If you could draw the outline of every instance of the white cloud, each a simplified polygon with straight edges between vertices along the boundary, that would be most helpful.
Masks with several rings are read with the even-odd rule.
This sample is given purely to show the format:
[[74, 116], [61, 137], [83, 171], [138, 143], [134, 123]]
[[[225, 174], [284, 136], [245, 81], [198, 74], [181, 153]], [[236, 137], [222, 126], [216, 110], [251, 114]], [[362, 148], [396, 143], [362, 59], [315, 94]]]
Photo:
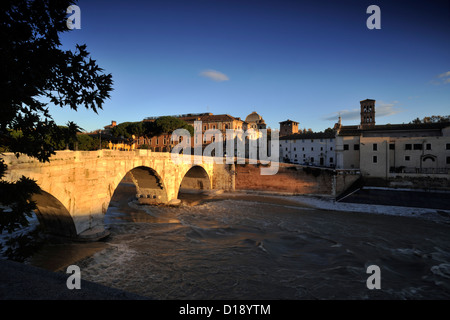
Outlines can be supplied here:
[[446, 71], [448, 72], [445, 72], [436, 76], [437, 79], [440, 79], [438, 80], [431, 80], [431, 83], [435, 85], [444, 84], [450, 83], [450, 71]]
[[[376, 118], [382, 117], [389, 116], [402, 112], [403, 111], [396, 106], [399, 102], [395, 101], [391, 103], [385, 103], [381, 101], [376, 103], [375, 108], [376, 114]], [[331, 121], [333, 120], [337, 121], [340, 114], [342, 120], [360, 120], [360, 108], [354, 108], [352, 109], [344, 109], [326, 116], [322, 119]]]
[[402, 110], [395, 106], [398, 104], [398, 101], [394, 101], [393, 103], [384, 103], [380, 101], [380, 103], [375, 107], [376, 113], [376, 117], [380, 117], [389, 116], [402, 112]]
[[227, 81], [229, 80], [228, 76], [218, 71], [214, 70], [205, 70], [200, 73], [201, 77], [202, 76], [210, 79], [217, 82]]
[[341, 119], [344, 120], [353, 120], [360, 119], [360, 110], [359, 108], [357, 109], [353, 109], [349, 110], [347, 109], [341, 110], [330, 115], [324, 117], [324, 120], [336, 120], [337, 122], [338, 117], [341, 116]]
[[438, 74], [438, 78], [449, 77], [450, 77], [450, 71], [448, 71], [439, 75]]

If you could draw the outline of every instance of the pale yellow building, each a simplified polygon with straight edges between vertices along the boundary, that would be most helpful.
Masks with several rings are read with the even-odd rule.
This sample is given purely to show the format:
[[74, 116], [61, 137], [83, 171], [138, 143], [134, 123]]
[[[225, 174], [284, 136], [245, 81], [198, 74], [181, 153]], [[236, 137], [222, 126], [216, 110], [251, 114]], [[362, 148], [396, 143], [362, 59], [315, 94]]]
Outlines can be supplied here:
[[369, 177], [386, 178], [386, 179], [401, 175], [411, 176], [450, 175], [450, 122], [413, 124], [397, 124], [375, 125], [375, 101], [367, 99], [361, 102], [361, 113], [367, 112], [367, 101], [373, 101], [373, 106], [370, 110], [372, 118], [361, 115], [361, 119], [370, 119], [370, 126], [363, 122], [356, 126], [337, 126], [336, 149], [336, 163], [338, 169], [352, 169], [359, 170], [363, 176]]

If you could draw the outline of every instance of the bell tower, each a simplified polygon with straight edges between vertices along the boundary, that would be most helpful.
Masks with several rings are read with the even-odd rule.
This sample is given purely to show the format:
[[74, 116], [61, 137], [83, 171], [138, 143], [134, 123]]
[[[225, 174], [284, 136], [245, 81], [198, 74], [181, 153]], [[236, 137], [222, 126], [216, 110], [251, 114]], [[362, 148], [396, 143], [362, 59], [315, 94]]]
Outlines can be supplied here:
[[361, 128], [367, 128], [374, 127], [375, 125], [375, 100], [369, 99], [365, 99], [367, 100], [360, 101], [361, 109], [360, 116], [361, 114]]

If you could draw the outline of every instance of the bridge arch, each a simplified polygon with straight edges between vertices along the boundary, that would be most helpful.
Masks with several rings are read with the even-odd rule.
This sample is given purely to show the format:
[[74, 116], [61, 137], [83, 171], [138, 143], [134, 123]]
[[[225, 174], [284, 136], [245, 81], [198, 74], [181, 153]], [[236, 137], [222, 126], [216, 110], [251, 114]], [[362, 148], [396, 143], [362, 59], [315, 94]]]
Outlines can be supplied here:
[[[123, 180], [131, 182], [135, 185], [136, 189], [136, 197], [140, 203], [147, 204], [153, 204], [168, 203], [168, 195], [166, 186], [164, 180], [158, 172], [154, 169], [148, 166], [142, 165], [134, 168], [121, 175], [120, 180], [115, 184], [114, 190], [116, 189], [119, 183]], [[111, 197], [113, 193], [112, 191]]]
[[212, 189], [212, 182], [210, 176], [203, 166], [199, 165], [195, 165], [186, 170], [186, 171], [182, 176], [181, 182], [178, 188], [178, 192], [185, 192], [189, 190], [208, 190]]
[[37, 217], [40, 223], [48, 233], [60, 236], [69, 237], [77, 237], [77, 232], [75, 223], [66, 206], [54, 196], [47, 192], [41, 189], [41, 193], [33, 194], [32, 200], [36, 202], [37, 209], [35, 211]]

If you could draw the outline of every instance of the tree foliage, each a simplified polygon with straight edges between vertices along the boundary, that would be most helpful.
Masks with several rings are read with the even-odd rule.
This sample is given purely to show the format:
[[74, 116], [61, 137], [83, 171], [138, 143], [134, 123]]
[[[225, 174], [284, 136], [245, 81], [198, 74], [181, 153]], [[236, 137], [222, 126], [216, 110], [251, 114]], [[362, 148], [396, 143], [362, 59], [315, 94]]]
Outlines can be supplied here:
[[170, 134], [175, 130], [180, 128], [188, 130], [193, 137], [194, 130], [193, 126], [182, 120], [178, 118], [169, 116], [164, 116], [159, 118], [152, 122], [124, 122], [119, 124], [111, 129], [111, 134], [115, 137], [131, 138], [133, 135], [136, 137], [142, 136], [151, 137], [160, 135], [165, 133]]
[[435, 115], [431, 115], [433, 116], [425, 117], [423, 119], [419, 119], [418, 117], [410, 122], [412, 124], [432, 123], [450, 122], [450, 115], [445, 116]]
[[[0, 149], [13, 152], [18, 156], [22, 153], [47, 162], [55, 150], [55, 143], [62, 134], [61, 129], [56, 125], [49, 112], [48, 103], [61, 107], [67, 106], [74, 110], [84, 107], [95, 112], [102, 108], [104, 101], [109, 98], [113, 83], [111, 74], [104, 74], [102, 70], [90, 56], [85, 44], [76, 46], [74, 51], [61, 50], [60, 34], [70, 31], [67, 27], [67, 7], [76, 2], [72, 0], [3, 0], [0, 12], [0, 64]], [[23, 216], [35, 208], [30, 196], [40, 190], [34, 181], [24, 178], [15, 183], [0, 180], [0, 232], [4, 228], [9, 231], [24, 224]], [[68, 123], [69, 132], [65, 139], [75, 142], [73, 133], [80, 129], [73, 123]], [[3, 178], [7, 168], [0, 156], [0, 178]]]

